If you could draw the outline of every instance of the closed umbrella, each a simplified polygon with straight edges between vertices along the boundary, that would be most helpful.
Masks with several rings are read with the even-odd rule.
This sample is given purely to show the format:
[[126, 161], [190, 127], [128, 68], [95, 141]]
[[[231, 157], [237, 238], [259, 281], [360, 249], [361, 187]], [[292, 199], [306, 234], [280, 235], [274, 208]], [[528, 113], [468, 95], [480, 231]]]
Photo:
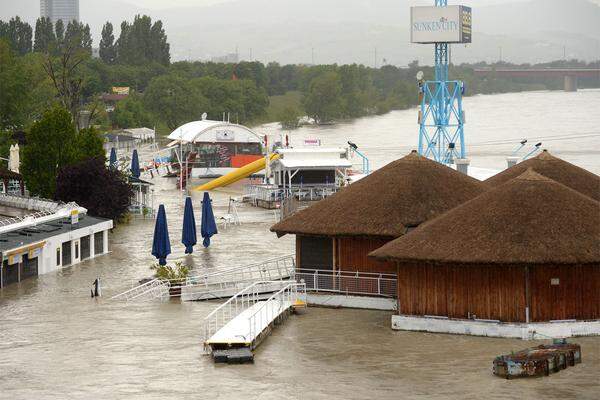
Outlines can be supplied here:
[[185, 203], [183, 222], [182, 238], [182, 242], [185, 246], [185, 253], [190, 255], [193, 251], [193, 247], [197, 242], [197, 236], [195, 220], [193, 210], [191, 197], [187, 197]]
[[131, 163], [131, 172], [133, 177], [138, 178], [140, 177], [140, 170], [138, 154], [137, 150], [134, 149], [133, 151]]
[[111, 148], [109, 162], [109, 166], [115, 168], [117, 167], [117, 157], [116, 150], [113, 146], [113, 148]]
[[166, 265], [166, 258], [171, 252], [166, 215], [164, 206], [162, 203], [159, 207], [155, 225], [152, 249], [152, 255], [158, 259], [160, 265]]
[[203, 238], [203, 243], [204, 247], [209, 247], [210, 243], [210, 239], [213, 235], [218, 233], [214, 216], [211, 202], [208, 192], [204, 192], [204, 195], [202, 203], [201, 235]]

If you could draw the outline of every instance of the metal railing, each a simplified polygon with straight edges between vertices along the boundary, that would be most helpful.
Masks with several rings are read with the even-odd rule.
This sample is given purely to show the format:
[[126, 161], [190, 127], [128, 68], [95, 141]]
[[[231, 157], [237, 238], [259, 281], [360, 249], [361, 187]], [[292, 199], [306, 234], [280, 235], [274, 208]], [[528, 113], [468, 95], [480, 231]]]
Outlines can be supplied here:
[[22, 196], [17, 194], [0, 194], [0, 205], [2, 205], [29, 210], [46, 211], [52, 213], [65, 206], [78, 207], [77, 203], [71, 202], [66, 204], [64, 203], [48, 199], [33, 197]]
[[[204, 318], [203, 327], [203, 341], [205, 350], [208, 350], [207, 343], [209, 339], [229, 322], [243, 312], [261, 301], [264, 301], [263, 293], [269, 293], [277, 290], [276, 295], [286, 290], [291, 291], [290, 287], [295, 288], [294, 293], [299, 294], [297, 287], [305, 288], [304, 284], [292, 283], [281, 281], [259, 281], [251, 284], [237, 293], [210, 313], [209, 315]], [[265, 300], [265, 304], [276, 296], [274, 295]], [[249, 318], [254, 317], [254, 324], [256, 321], [255, 312]], [[304, 293], [303, 300], [305, 304], [305, 290], [299, 293]], [[295, 298], [294, 302], [299, 298]]]
[[275, 293], [260, 305], [257, 310], [252, 313], [249, 318], [250, 337], [254, 339], [256, 344], [259, 337], [268, 326], [275, 320], [281, 316], [289, 309], [294, 306], [299, 307], [306, 307], [307, 302], [306, 295], [306, 285], [303, 283], [290, 283]]
[[164, 298], [169, 297], [170, 282], [156, 278], [118, 294], [110, 298], [112, 300], [124, 300], [129, 301], [142, 298], [142, 297], [151, 298]]
[[295, 259], [293, 255], [286, 255], [259, 262], [208, 273], [189, 277], [186, 280], [186, 286], [190, 285], [199, 286], [208, 286], [221, 283], [235, 282], [260, 281], [269, 281], [285, 279], [293, 276], [295, 269]]
[[270, 202], [279, 202], [285, 198], [294, 197], [301, 201], [309, 201], [320, 200], [337, 192], [339, 188], [334, 184], [310, 185], [294, 185], [291, 187], [281, 188], [277, 185], [257, 184], [245, 185], [243, 199], [249, 199], [255, 206], [259, 201]]
[[396, 297], [397, 293], [397, 276], [394, 274], [386, 274], [344, 271], [321, 270], [307, 269], [298, 269], [295, 273], [295, 278], [297, 282], [305, 282], [307, 291], [312, 292], [318, 292], [341, 293], [349, 295], [362, 295], [388, 297]]

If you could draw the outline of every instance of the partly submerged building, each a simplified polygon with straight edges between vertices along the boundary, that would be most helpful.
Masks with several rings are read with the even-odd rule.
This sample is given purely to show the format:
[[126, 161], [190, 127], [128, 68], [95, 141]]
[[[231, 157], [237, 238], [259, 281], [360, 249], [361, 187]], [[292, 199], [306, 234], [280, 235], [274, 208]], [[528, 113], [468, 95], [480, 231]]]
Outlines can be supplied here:
[[387, 294], [395, 297], [395, 284], [392, 293], [383, 293], [378, 283], [369, 279], [385, 273], [395, 281], [396, 266], [393, 262], [368, 258], [369, 253], [389, 242], [408, 233], [421, 224], [483, 193], [486, 189], [480, 181], [419, 155], [414, 151], [408, 155], [383, 167], [347, 187], [274, 225], [271, 230], [281, 236], [288, 234], [296, 234], [296, 262], [299, 273], [306, 274], [307, 285], [311, 286], [312, 280], [307, 276], [314, 273], [330, 277], [329, 284], [324, 277], [320, 284], [333, 286], [331, 276], [342, 272], [365, 276], [363, 281], [352, 281], [353, 288], [340, 281], [335, 289], [360, 294]]
[[596, 200], [600, 201], [600, 176], [565, 161], [550, 154], [547, 150], [544, 150], [537, 156], [519, 163], [491, 177], [483, 182], [490, 187], [496, 187], [522, 174], [530, 168], [540, 174], [556, 181]]
[[600, 334], [600, 202], [529, 169], [519, 176], [473, 199], [422, 225], [409, 234], [393, 241], [370, 254], [380, 262], [395, 262], [398, 268], [398, 315], [392, 316], [392, 327], [396, 329], [527, 338], [559, 337]]
[[87, 210], [73, 203], [62, 204], [40, 199], [6, 195], [0, 195], [0, 260], [0, 288], [30, 277], [45, 274], [80, 262], [108, 252], [108, 230], [114, 226], [112, 221], [87, 215]]

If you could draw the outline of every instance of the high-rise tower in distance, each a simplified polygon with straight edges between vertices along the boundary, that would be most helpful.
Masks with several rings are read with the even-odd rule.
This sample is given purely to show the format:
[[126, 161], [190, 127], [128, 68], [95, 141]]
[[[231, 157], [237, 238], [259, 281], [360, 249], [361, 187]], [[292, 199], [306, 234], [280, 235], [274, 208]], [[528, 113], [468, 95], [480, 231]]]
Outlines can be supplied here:
[[58, 20], [62, 20], [65, 26], [72, 20], [79, 21], [79, 0], [40, 0], [40, 13], [41, 17], [49, 17], [51, 21], [54, 25]]

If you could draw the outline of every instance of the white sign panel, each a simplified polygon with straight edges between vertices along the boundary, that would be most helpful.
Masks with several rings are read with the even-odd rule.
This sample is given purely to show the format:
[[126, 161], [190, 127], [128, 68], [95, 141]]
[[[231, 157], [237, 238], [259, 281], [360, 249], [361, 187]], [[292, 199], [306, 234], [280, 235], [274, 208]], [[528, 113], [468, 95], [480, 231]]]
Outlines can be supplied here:
[[411, 42], [416, 43], [471, 43], [471, 8], [463, 6], [448, 6], [444, 7], [422, 6], [422, 7], [411, 7]]
[[217, 141], [234, 141], [235, 139], [235, 135], [233, 131], [228, 129], [222, 129], [216, 131], [216, 137]]

